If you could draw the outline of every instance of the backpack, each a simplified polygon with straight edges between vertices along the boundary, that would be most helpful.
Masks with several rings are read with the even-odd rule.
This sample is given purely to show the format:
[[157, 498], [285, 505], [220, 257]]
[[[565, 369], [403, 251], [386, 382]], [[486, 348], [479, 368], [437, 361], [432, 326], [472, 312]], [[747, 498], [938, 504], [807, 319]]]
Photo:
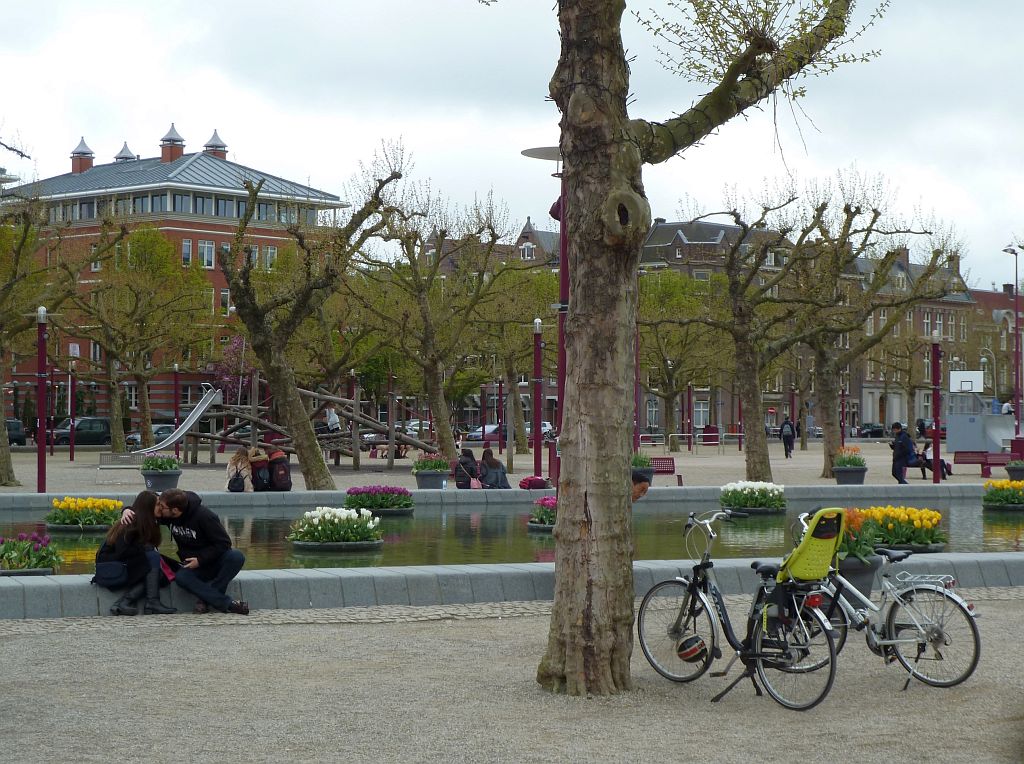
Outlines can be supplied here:
[[244, 476], [241, 475], [240, 470], [236, 470], [234, 474], [228, 481], [226, 489], [230, 492], [244, 492], [245, 490]]
[[518, 485], [522, 489], [543, 489], [551, 487], [550, 483], [545, 478], [537, 476], [529, 476], [523, 478]]
[[265, 452], [261, 449], [256, 449], [250, 452], [251, 479], [254, 491], [266, 491], [271, 489], [271, 475], [269, 465], [269, 460]]
[[781, 434], [783, 437], [790, 436], [795, 436], [795, 432], [791, 423], [789, 422], [784, 422], [781, 429]]
[[292, 483], [289, 460], [287, 454], [279, 450], [269, 453], [269, 489], [275, 491], [290, 491], [292, 487]]

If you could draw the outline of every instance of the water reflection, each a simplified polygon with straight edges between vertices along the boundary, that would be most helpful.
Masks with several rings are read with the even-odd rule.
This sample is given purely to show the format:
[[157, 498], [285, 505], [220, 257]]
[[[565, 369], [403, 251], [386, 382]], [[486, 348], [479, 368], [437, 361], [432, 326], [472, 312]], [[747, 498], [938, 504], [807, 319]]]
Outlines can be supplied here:
[[[250, 517], [221, 513], [233, 543], [247, 555], [247, 569], [386, 566], [553, 561], [555, 542], [550, 534], [527, 533], [528, 511], [460, 509], [450, 510], [419, 510], [412, 516], [382, 519], [381, 525], [386, 542], [382, 549], [371, 553], [333, 554], [295, 552], [285, 538], [295, 514], [284, 517]], [[1024, 534], [1024, 513], [981, 512], [978, 505], [935, 506], [943, 512], [943, 524], [950, 536], [950, 552], [1021, 551]], [[810, 503], [794, 503], [785, 515], [752, 517], [722, 525], [712, 551], [716, 557], [779, 557], [793, 547], [790, 529], [799, 513], [817, 508]], [[652, 502], [634, 513], [633, 532], [637, 559], [688, 559], [682, 536], [687, 511], [674, 504]], [[102, 541], [102, 534], [51, 534], [65, 559], [62, 573], [84, 573], [93, 571], [95, 554]], [[0, 535], [46, 531], [42, 521], [0, 522]], [[174, 545], [166, 532], [161, 551], [174, 557]]]

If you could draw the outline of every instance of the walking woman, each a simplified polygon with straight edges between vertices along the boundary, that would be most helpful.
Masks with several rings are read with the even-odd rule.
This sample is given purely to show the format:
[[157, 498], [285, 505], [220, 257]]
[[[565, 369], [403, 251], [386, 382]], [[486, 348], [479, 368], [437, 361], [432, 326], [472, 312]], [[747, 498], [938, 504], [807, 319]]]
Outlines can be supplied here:
[[492, 449], [488, 448], [483, 450], [480, 462], [480, 481], [485, 489], [491, 488], [496, 489], [507, 489], [511, 488], [507, 478], [506, 470], [504, 465], [501, 461], [494, 458]]
[[118, 522], [113, 525], [96, 555], [96, 562], [123, 562], [128, 572], [122, 596], [109, 608], [112, 615], [136, 615], [138, 611], [137, 602], [144, 597], [143, 613], [169, 614], [177, 612], [175, 608], [163, 606], [159, 596], [162, 575], [158, 550], [161, 540], [161, 532], [155, 516], [157, 493], [150, 491], [144, 491], [138, 494], [131, 507], [134, 515], [130, 522]]

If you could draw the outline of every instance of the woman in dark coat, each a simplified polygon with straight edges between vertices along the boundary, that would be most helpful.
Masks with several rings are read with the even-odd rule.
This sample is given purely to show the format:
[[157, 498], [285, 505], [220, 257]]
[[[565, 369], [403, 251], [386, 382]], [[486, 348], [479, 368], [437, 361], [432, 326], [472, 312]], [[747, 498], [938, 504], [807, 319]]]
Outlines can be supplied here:
[[161, 541], [161, 532], [154, 513], [158, 495], [151, 491], [143, 491], [138, 494], [131, 507], [134, 515], [131, 521], [113, 524], [96, 556], [97, 563], [119, 561], [127, 565], [127, 579], [124, 593], [110, 608], [111, 615], [137, 615], [136, 603], [145, 596], [144, 613], [173, 614], [177, 609], [164, 606], [159, 597], [159, 589], [163, 575], [160, 569], [160, 556], [157, 550]]
[[480, 462], [480, 478], [483, 488], [506, 489], [511, 487], [508, 481], [505, 467], [500, 460], [494, 458], [492, 449], [483, 449], [481, 461]]
[[463, 448], [457, 464], [455, 468], [455, 477], [456, 487], [460, 489], [470, 489], [471, 479], [479, 477], [479, 473], [478, 466], [471, 449], [467, 448]]

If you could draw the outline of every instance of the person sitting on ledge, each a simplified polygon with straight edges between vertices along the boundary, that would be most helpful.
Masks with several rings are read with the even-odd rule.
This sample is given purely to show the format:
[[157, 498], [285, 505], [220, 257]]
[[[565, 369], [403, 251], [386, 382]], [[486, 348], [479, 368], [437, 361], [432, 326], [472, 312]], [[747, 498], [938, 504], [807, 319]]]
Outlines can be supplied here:
[[[174, 572], [176, 584], [198, 597], [193, 613], [207, 613], [211, 609], [248, 616], [249, 608], [247, 602], [234, 600], [226, 594], [227, 587], [244, 565], [245, 555], [232, 547], [231, 540], [217, 515], [204, 505], [196, 493], [175, 488], [161, 493], [156, 505], [155, 512], [158, 522], [168, 527], [176, 543], [181, 566]], [[121, 522], [130, 521], [134, 515], [130, 510], [125, 510]]]
[[631, 476], [632, 480], [631, 497], [631, 501], [634, 503], [643, 497], [647, 492], [650, 486], [650, 479], [645, 473], [633, 470]]

